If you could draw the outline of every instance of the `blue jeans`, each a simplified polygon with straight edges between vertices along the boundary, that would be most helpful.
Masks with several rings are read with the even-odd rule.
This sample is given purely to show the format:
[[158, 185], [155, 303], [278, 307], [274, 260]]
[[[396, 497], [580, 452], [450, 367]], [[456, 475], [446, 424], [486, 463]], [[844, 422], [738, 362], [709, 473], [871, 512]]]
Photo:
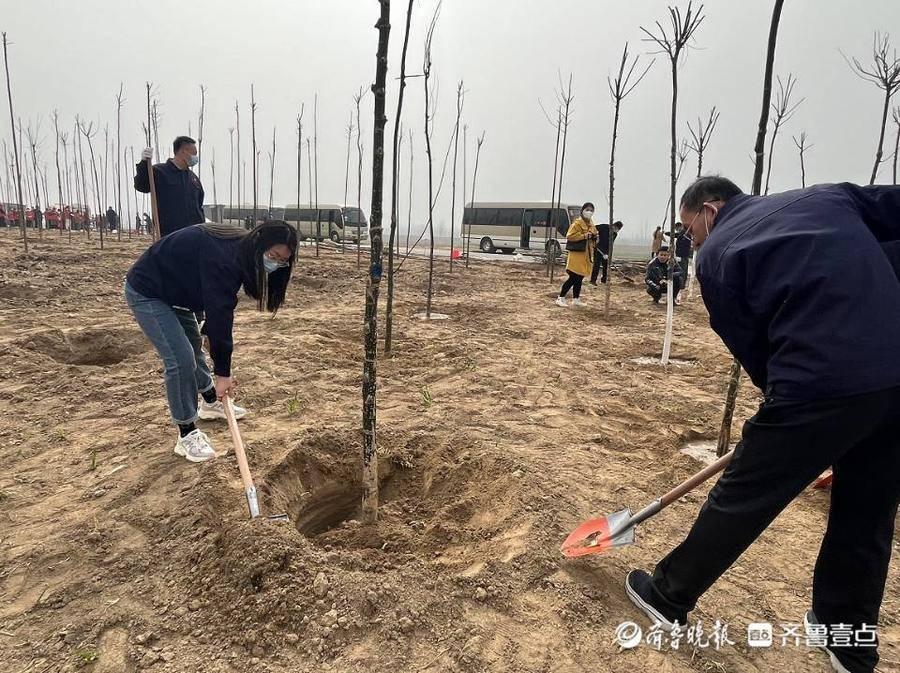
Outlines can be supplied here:
[[186, 425], [197, 421], [198, 393], [207, 392], [215, 386], [203, 351], [199, 326], [193, 313], [186, 309], [175, 308], [160, 300], [148, 298], [138, 293], [126, 281], [125, 288], [125, 299], [141, 329], [154, 346], [164, 363], [165, 379], [169, 408], [173, 421], [179, 425]]

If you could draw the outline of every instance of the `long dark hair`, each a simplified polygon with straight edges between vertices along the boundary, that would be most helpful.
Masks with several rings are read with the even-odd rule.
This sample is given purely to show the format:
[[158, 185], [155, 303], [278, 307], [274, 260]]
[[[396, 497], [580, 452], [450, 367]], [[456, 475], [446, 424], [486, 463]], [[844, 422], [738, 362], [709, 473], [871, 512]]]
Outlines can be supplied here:
[[[293, 268], [297, 246], [297, 233], [293, 226], [282, 220], [268, 220], [258, 225], [243, 237], [238, 246], [238, 261], [242, 271], [244, 289], [246, 294], [257, 301], [258, 311], [267, 311], [275, 314], [283, 303]], [[266, 272], [263, 261], [263, 255], [271, 246], [285, 244], [290, 250], [289, 264], [270, 273]]]

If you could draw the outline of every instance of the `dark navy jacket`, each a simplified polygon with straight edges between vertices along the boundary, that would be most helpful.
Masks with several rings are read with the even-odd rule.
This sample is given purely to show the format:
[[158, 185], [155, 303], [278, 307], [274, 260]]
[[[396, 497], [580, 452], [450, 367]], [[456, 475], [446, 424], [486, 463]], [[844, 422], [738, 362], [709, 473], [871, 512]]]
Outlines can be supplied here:
[[178, 231], [159, 240], [146, 250], [127, 273], [127, 281], [133, 290], [146, 297], [160, 300], [171, 306], [183, 307], [195, 311], [206, 311], [205, 332], [208, 337], [215, 375], [230, 376], [233, 345], [232, 331], [234, 314], [242, 279], [237, 253], [241, 239], [224, 239], [213, 236], [197, 225]]
[[[166, 163], [154, 165], [154, 175], [159, 217], [160, 235], [164, 236], [194, 224], [203, 223], [205, 219], [203, 211], [204, 191], [198, 177], [190, 169], [180, 170], [170, 158]], [[142, 161], [137, 164], [134, 186], [137, 191], [150, 194], [149, 176], [146, 161]]]
[[900, 272], [894, 267], [900, 242], [900, 187], [877, 186], [863, 187], [845, 183], [825, 185], [765, 197], [742, 195], [729, 199], [719, 212], [713, 229], [697, 255], [697, 275], [713, 328], [744, 367], [754, 384], [774, 398], [823, 399], [870, 392], [900, 385]]

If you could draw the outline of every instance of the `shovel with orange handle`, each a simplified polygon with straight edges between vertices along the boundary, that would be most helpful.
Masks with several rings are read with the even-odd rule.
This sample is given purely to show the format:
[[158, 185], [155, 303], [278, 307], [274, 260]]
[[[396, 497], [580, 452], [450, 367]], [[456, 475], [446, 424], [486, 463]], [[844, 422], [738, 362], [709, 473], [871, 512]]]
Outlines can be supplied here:
[[724, 470], [733, 457], [733, 451], [721, 457], [636, 513], [627, 508], [606, 516], [584, 522], [569, 535], [561, 546], [561, 551], [564, 556], [572, 558], [594, 553], [601, 553], [615, 548], [633, 544], [635, 539], [634, 532], [637, 525], [650, 518], [692, 490], [712, 476]]

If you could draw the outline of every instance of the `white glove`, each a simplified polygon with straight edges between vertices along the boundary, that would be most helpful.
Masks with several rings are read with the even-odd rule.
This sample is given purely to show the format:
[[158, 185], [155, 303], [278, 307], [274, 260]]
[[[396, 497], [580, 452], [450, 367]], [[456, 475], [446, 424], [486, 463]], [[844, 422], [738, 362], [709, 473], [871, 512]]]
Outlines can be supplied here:
[[146, 161], [147, 160], [152, 160], [153, 155], [153, 151], [152, 148], [145, 148], [142, 152], [141, 154], [142, 160]]

